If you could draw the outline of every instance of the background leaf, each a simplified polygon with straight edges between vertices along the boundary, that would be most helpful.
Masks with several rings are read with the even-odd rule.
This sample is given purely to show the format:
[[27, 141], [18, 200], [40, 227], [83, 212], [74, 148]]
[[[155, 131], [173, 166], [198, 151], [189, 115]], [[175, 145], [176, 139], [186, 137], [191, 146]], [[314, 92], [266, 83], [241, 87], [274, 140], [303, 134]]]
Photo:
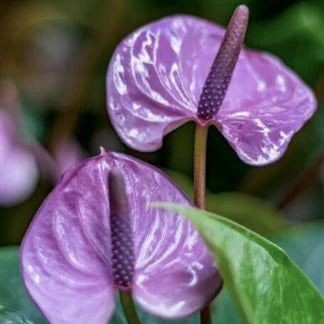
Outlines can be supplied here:
[[279, 210], [266, 201], [257, 197], [250, 195], [237, 192], [222, 192], [217, 194], [207, 194], [206, 201], [208, 211], [221, 215], [234, 221], [262, 235], [268, 235], [284, 227], [284, 224], [282, 216]]
[[247, 229], [225, 218], [204, 211], [173, 204], [158, 204], [187, 216], [195, 225], [207, 243], [211, 251], [218, 262], [220, 271], [246, 322], [251, 323], [305, 323], [320, 323], [324, 321], [324, 301], [319, 291], [312, 283], [281, 249], [269, 241]]
[[47, 323], [43, 317], [32, 302], [27, 293], [23, 284], [19, 270], [18, 248], [14, 247], [5, 247], [0, 249], [0, 304], [0, 324], [14, 324], [27, 323], [40, 324]]
[[[279, 230], [284, 228], [285, 224], [283, 220], [283, 216], [280, 211], [271, 204], [265, 200], [251, 195], [233, 191], [233, 192], [206, 193], [206, 203], [208, 211], [221, 215], [234, 221], [264, 236], [268, 236]], [[193, 199], [193, 183], [191, 179], [184, 174], [167, 169], [164, 170], [189, 197]]]
[[318, 221], [303, 227], [299, 226], [288, 231], [286, 231], [275, 237], [275, 242], [283, 248], [288, 254], [306, 273], [324, 294], [324, 221]]

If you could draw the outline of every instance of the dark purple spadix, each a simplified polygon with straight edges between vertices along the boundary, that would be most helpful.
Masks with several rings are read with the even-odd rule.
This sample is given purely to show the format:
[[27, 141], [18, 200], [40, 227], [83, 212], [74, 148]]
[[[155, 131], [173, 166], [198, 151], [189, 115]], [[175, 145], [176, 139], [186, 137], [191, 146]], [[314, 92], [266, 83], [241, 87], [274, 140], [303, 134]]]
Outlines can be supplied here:
[[123, 291], [130, 290], [134, 273], [134, 252], [133, 231], [131, 226], [130, 213], [127, 196], [125, 184], [122, 173], [116, 168], [114, 168], [109, 172], [108, 179], [109, 200], [110, 206], [110, 216], [111, 238], [112, 265], [113, 279], [116, 288]]
[[203, 87], [202, 93], [199, 101], [197, 114], [199, 118], [206, 120], [214, 118], [223, 102], [229, 84], [244, 41], [246, 31], [248, 23], [249, 11], [245, 5], [242, 5], [237, 8], [233, 14], [222, 42]]

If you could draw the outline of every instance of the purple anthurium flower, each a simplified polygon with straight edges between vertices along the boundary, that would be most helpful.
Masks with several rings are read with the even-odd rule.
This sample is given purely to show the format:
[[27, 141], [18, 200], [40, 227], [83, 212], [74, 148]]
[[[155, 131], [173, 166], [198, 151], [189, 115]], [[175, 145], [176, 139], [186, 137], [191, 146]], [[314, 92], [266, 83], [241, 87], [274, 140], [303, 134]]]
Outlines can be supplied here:
[[164, 135], [188, 121], [192, 120], [202, 127], [215, 125], [244, 162], [254, 165], [263, 165], [274, 161], [282, 156], [291, 138], [314, 113], [316, 104], [312, 91], [300, 80], [298, 76], [275, 57], [267, 53], [242, 48], [248, 20], [248, 10], [246, 6], [239, 6], [233, 16], [226, 33], [223, 28], [205, 20], [190, 16], [174, 16], [165, 18], [142, 27], [130, 35], [119, 44], [110, 63], [107, 78], [107, 82], [109, 114], [113, 125], [124, 142], [133, 148], [142, 151], [152, 151], [161, 147]]
[[0, 115], [0, 195], [0, 205], [4, 205], [7, 206], [19, 203], [25, 199], [31, 194], [35, 187], [38, 179], [38, 170], [36, 161], [30, 149], [19, 140], [14, 119], [4, 110], [0, 110]]
[[181, 216], [162, 209], [149, 207], [151, 201], [169, 201], [192, 205], [183, 193], [159, 170], [136, 159], [120, 154], [102, 152], [99, 156], [80, 162], [65, 173], [61, 181], [43, 204], [24, 238], [21, 250], [21, 267], [25, 284], [31, 296], [51, 323], [106, 323], [114, 309], [114, 296], [116, 291], [131, 291], [139, 304], [148, 311], [161, 317], [176, 318], [189, 315], [199, 310], [215, 296], [222, 284], [208, 251], [193, 226]]

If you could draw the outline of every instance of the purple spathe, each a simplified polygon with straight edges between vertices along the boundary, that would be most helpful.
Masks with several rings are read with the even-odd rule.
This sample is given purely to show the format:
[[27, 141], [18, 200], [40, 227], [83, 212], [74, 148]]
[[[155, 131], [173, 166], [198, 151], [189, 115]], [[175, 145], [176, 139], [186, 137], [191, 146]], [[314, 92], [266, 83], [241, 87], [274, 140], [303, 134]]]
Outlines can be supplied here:
[[259, 166], [273, 162], [283, 155], [291, 138], [314, 113], [316, 106], [316, 102], [312, 91], [288, 68], [279, 60], [270, 54], [246, 49], [242, 49], [223, 102], [214, 118], [207, 120], [198, 117], [197, 110], [203, 87], [216, 54], [222, 41], [225, 30], [221, 27], [202, 19], [189, 16], [174, 16], [165, 18], [142, 27], [123, 40], [117, 48], [110, 63], [107, 76], [107, 96], [108, 110], [112, 123], [122, 140], [132, 148], [142, 151], [154, 151], [162, 146], [163, 136], [191, 119], [202, 126], [215, 125], [244, 162]]
[[122, 173], [128, 198], [129, 214], [133, 230], [135, 264], [131, 290], [138, 303], [146, 310], [161, 317], [174, 318], [187, 316], [199, 310], [215, 296], [220, 287], [221, 282], [207, 249], [201, 240], [197, 232], [189, 222], [177, 214], [162, 209], [149, 207], [150, 202], [157, 201], [175, 202], [190, 205], [190, 201], [165, 175], [155, 168], [136, 159], [118, 153], [103, 153], [98, 156], [79, 163], [65, 173], [62, 179], [40, 208], [24, 239], [21, 250], [21, 268], [25, 284], [31, 296], [51, 323], [106, 323], [113, 311], [116, 287], [112, 271], [110, 213], [108, 177], [111, 170], [116, 168]]

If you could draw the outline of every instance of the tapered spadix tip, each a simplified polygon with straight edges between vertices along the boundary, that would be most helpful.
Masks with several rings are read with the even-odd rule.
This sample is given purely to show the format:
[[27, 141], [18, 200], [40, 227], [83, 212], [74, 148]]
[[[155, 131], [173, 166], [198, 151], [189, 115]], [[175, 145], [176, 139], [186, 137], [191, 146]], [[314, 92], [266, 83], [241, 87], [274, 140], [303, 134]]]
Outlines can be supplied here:
[[214, 61], [212, 65], [202, 90], [202, 93], [199, 100], [197, 112], [197, 116], [201, 119], [208, 120], [215, 118], [223, 102], [236, 64], [238, 60], [241, 48], [242, 49], [249, 18], [249, 8], [245, 5], [240, 5], [235, 10], [228, 25], [228, 27]]
[[245, 5], [239, 5], [235, 10], [228, 25], [228, 30], [231, 30], [236, 31], [241, 38], [242, 43], [243, 43], [248, 24], [249, 18], [249, 10], [247, 6]]
[[237, 27], [235, 28], [241, 28], [244, 32], [241, 34], [244, 34], [245, 33], [247, 26], [249, 18], [249, 8], [245, 5], [239, 5], [235, 10], [231, 18], [228, 28], [231, 28], [231, 26], [234, 22]]
[[123, 182], [123, 177], [122, 173], [120, 169], [116, 167], [113, 167], [109, 172], [109, 176], [111, 177], [112, 181], [117, 182]]
[[246, 5], [242, 4], [243, 5], [239, 5], [236, 9], [235, 11], [237, 11], [247, 14], [249, 14], [249, 9]]
[[116, 167], [114, 167], [109, 171], [108, 182], [108, 183], [110, 199], [113, 203], [112, 204], [119, 212], [124, 211], [127, 206], [127, 194], [126, 190], [124, 177], [120, 169]]
[[106, 152], [105, 148], [102, 146], [100, 146], [100, 155], [104, 155]]

